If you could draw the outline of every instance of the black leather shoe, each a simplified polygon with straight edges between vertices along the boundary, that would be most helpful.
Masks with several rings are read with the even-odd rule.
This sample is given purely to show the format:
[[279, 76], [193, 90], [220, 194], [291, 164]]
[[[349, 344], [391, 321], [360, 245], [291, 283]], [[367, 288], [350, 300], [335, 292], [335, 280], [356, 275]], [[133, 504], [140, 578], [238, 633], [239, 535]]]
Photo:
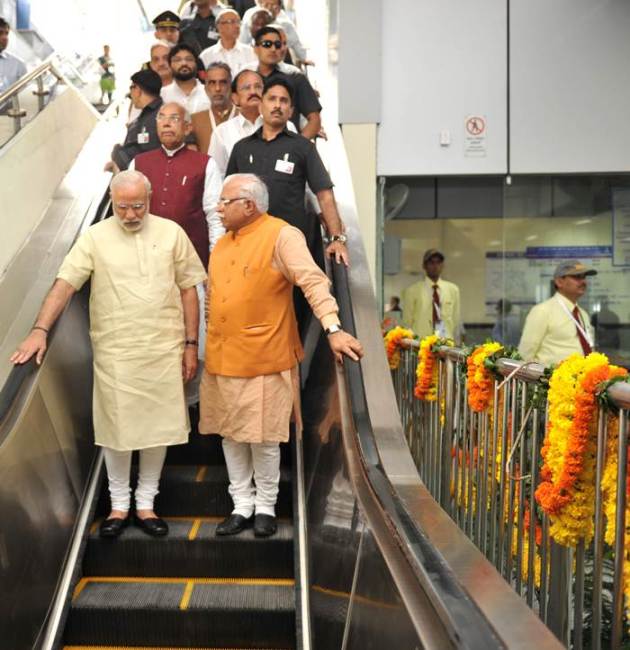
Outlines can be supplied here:
[[121, 534], [124, 528], [128, 526], [129, 522], [129, 517], [123, 518], [111, 518], [103, 520], [100, 525], [99, 530], [100, 536], [104, 538], [116, 538]]
[[216, 536], [222, 536], [235, 535], [243, 531], [243, 530], [251, 525], [252, 518], [246, 518], [239, 514], [232, 514], [227, 517], [216, 527]]
[[277, 524], [276, 517], [264, 514], [256, 514], [254, 521], [254, 535], [257, 537], [269, 537], [275, 534], [277, 530]]
[[169, 529], [167, 523], [162, 519], [158, 517], [154, 517], [142, 519], [136, 515], [135, 518], [135, 523], [142, 531], [151, 536], [158, 537], [167, 536]]

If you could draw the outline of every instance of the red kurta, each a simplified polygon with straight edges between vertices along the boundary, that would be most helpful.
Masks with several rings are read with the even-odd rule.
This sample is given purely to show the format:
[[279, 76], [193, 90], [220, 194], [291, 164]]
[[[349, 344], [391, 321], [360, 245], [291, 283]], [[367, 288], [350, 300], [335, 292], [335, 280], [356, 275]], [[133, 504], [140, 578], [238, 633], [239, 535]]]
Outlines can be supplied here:
[[203, 199], [207, 164], [209, 159], [208, 155], [183, 147], [170, 157], [161, 146], [160, 148], [136, 156], [134, 160], [135, 169], [146, 175], [152, 186], [152, 193], [150, 209], [151, 213], [174, 221], [182, 227], [192, 242], [205, 268], [209, 265], [209, 237], [206, 216], [203, 210]]

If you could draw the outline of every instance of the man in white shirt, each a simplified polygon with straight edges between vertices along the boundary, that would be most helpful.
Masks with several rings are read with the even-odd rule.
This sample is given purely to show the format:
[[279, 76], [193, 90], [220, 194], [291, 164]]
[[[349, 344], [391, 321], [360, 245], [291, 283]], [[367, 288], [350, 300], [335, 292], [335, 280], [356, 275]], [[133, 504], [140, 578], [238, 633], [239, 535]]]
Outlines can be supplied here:
[[252, 46], [238, 41], [241, 20], [237, 12], [233, 9], [223, 9], [216, 19], [216, 26], [220, 39], [218, 43], [201, 52], [200, 57], [206, 68], [212, 63], [216, 61], [224, 62], [230, 67], [232, 76], [236, 75], [239, 71], [248, 65], [257, 65], [258, 60]]
[[174, 82], [162, 88], [161, 95], [165, 104], [175, 102], [183, 105], [191, 114], [199, 111], [210, 109], [210, 102], [205, 92], [204, 86], [198, 79], [197, 56], [192, 46], [185, 44], [179, 44], [172, 48], [168, 55], [168, 59], [172, 72]]
[[[239, 109], [239, 114], [222, 124], [218, 125], [212, 136], [209, 150], [209, 154], [216, 164], [222, 176], [224, 176], [232, 149], [238, 141], [252, 134], [262, 126], [262, 118], [260, 114], [260, 106], [264, 84], [261, 75], [252, 70], [243, 70], [235, 78], [232, 83], [232, 98], [234, 103]], [[286, 128], [295, 132], [295, 126], [289, 121]]]
[[587, 277], [596, 275], [598, 271], [577, 261], [566, 261], [558, 265], [553, 276], [556, 292], [551, 298], [533, 307], [527, 316], [519, 346], [519, 352], [526, 361], [536, 361], [546, 365], [557, 364], [572, 354], [588, 355], [594, 348], [593, 332], [587, 312], [578, 306], [577, 302], [585, 294], [587, 287]]
[[19, 58], [11, 54], [6, 51], [9, 43], [9, 35], [10, 27], [7, 21], [0, 17], [0, 93], [6, 90], [27, 73], [25, 63]]

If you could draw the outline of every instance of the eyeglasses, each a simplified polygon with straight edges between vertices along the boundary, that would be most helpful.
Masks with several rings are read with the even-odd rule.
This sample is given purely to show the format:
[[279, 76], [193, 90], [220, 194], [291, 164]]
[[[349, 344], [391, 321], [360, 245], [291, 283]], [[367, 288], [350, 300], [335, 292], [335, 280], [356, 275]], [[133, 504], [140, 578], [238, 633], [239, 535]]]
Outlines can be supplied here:
[[185, 120], [181, 115], [177, 114], [171, 115], [158, 114], [156, 118], [156, 122], [164, 122], [169, 121], [175, 123], [179, 123]]
[[133, 89], [139, 87], [134, 83], [132, 83], [129, 87], [129, 88], [130, 93]]
[[258, 43], [258, 45], [266, 49], [270, 49], [274, 46], [276, 50], [280, 50], [282, 47], [282, 42], [279, 40], [263, 40]]
[[220, 198], [217, 203], [217, 207], [218, 205], [222, 205], [224, 207], [226, 207], [232, 203], [236, 201], [243, 200], [251, 200], [247, 198], [249, 197], [237, 197], [233, 198]]
[[140, 211], [145, 209], [146, 205], [145, 203], [136, 203], [129, 205], [120, 203], [115, 206], [117, 210], [123, 213], [127, 212], [130, 209], [135, 212]]
[[195, 63], [195, 59], [192, 57], [185, 57], [181, 58], [177, 57], [173, 57], [170, 62], [176, 64], [184, 63], [193, 64]]
[[254, 82], [254, 83], [247, 84], [239, 87], [237, 90], [239, 92], [246, 92], [251, 90], [255, 90], [262, 91], [264, 87], [263, 83], [258, 82]]
[[217, 22], [217, 25], [223, 25], [221, 24], [230, 25], [239, 24], [240, 26], [241, 21], [238, 19], [227, 19], [229, 20], [224, 20]]

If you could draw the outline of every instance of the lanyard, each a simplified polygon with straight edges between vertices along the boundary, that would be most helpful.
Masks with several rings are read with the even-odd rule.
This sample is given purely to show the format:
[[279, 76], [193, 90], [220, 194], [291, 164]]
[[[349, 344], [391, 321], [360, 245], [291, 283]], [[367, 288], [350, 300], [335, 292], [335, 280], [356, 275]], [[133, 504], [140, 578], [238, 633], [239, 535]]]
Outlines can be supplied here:
[[580, 321], [576, 319], [563, 301], [558, 297], [558, 302], [569, 318], [575, 325], [578, 329], [591, 348], [594, 348], [594, 344], [592, 339], [590, 335], [582, 325]]

